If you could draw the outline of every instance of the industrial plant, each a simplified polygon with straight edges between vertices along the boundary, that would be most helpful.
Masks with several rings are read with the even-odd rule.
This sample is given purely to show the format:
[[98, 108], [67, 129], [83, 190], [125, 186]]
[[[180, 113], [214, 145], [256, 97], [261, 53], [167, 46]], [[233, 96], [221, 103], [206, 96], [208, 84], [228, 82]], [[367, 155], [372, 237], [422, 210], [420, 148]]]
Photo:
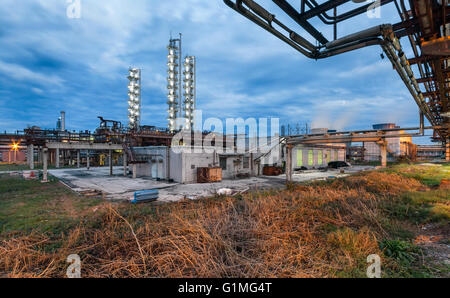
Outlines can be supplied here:
[[[95, 131], [71, 131], [66, 128], [66, 113], [62, 110], [55, 129], [41, 129], [35, 125], [13, 134], [2, 134], [0, 138], [2, 142], [1, 160], [5, 163], [26, 163], [32, 171], [37, 166], [42, 169], [33, 174], [44, 182], [48, 181], [49, 169], [69, 168], [84, 169], [87, 173], [97, 167], [108, 166], [108, 176], [120, 175], [129, 179], [143, 178], [155, 181], [147, 186], [145, 182], [135, 189], [126, 186], [126, 179], [121, 181], [125, 190], [121, 195], [114, 194], [109, 197], [126, 200], [133, 196], [133, 192], [164, 188], [178, 184], [207, 183], [241, 179], [241, 191], [252, 177], [263, 177], [260, 184], [269, 187], [302, 179], [302, 173], [313, 171], [319, 173], [337, 161], [347, 166], [351, 163], [378, 162], [380, 167], [386, 167], [388, 162], [403, 160], [414, 161], [422, 159], [450, 159], [450, 148], [447, 139], [448, 131], [442, 128], [445, 123], [429, 127], [424, 127], [424, 115], [432, 116], [431, 111], [426, 105], [420, 113], [420, 128], [401, 128], [393, 123], [375, 124], [371, 129], [356, 131], [337, 131], [330, 128], [308, 128], [301, 134], [294, 134], [284, 126], [278, 131], [272, 132], [267, 141], [256, 140], [253, 146], [238, 147], [239, 142], [249, 143], [252, 139], [248, 134], [241, 135], [237, 133], [230, 135], [223, 132], [212, 134], [207, 131], [195, 131], [196, 93], [196, 56], [182, 56], [182, 33], [178, 38], [169, 40], [167, 60], [167, 129], [145, 124], [148, 119], [142, 119], [142, 69], [132, 66], [124, 77], [128, 79], [128, 124], [124, 125], [120, 121], [108, 120], [98, 115], [99, 125]], [[68, 170], [60, 172], [49, 170], [52, 174], [58, 177], [73, 189], [79, 191], [88, 191], [70, 179], [84, 174]], [[413, 137], [423, 135], [425, 129], [434, 129], [435, 139], [443, 144], [422, 146], [413, 144]], [[89, 189], [109, 195], [107, 188], [90, 182]], [[390, 35], [384, 46], [394, 48], [397, 37]], [[415, 89], [410, 89], [414, 97], [422, 95], [422, 92], [416, 93], [418, 87], [415, 78], [411, 77]], [[185, 148], [196, 148], [202, 147], [201, 151], [185, 152]], [[216, 189], [233, 187], [225, 182]], [[366, 168], [353, 167], [353, 171], [358, 171]], [[207, 146], [206, 138], [214, 141]], [[408, 64], [402, 63], [406, 68], [410, 74]], [[341, 174], [328, 172], [328, 176]], [[395, 55], [394, 50], [385, 53]], [[151, 200], [156, 198], [152, 193]]]
[[[111, 102], [120, 96], [120, 104], [107, 107], [122, 118], [108, 114], [105, 109], [85, 109], [83, 121], [94, 119], [98, 124], [90, 130], [72, 130], [86, 122], [72, 123], [73, 110], [59, 101], [53, 115], [40, 116], [42, 121], [0, 134], [0, 196], [0, 237], [0, 276], [29, 277], [60, 277], [61, 252], [81, 255], [87, 277], [366, 277], [381, 277], [379, 271], [370, 272], [364, 267], [371, 257], [383, 262], [383, 277], [412, 277], [427, 261], [414, 248], [424, 244], [430, 251], [439, 245], [438, 263], [448, 265], [448, 206], [450, 147], [450, 6], [447, 0], [326, 1], [306, 0], [297, 1], [272, 0], [270, 9], [257, 0], [224, 0], [219, 3], [223, 9], [244, 22], [233, 25], [258, 29], [288, 47], [282, 49], [311, 63], [370, 47], [379, 48], [382, 65], [387, 64], [414, 106], [415, 125], [404, 126], [404, 119], [378, 118], [363, 125], [352, 123], [341, 125], [306, 123], [293, 129], [292, 121], [302, 122], [300, 112], [309, 116], [310, 107], [295, 111], [290, 104], [279, 104], [280, 118], [270, 116], [271, 111], [259, 111], [260, 118], [203, 121], [201, 107], [210, 108], [203, 69], [204, 59], [198, 45], [180, 33], [154, 45], [152, 49], [165, 69], [149, 68], [131, 55], [117, 55], [126, 61], [119, 73], [107, 74], [121, 77], [120, 95], [113, 91], [104, 96]], [[382, 17], [372, 19], [378, 25], [367, 28], [345, 27], [352, 32], [341, 36], [341, 23], [370, 12], [373, 8], [389, 7], [397, 19], [397, 23], [386, 23]], [[250, 77], [261, 85], [278, 83], [270, 80], [270, 71]], [[147, 100], [146, 93], [150, 85], [165, 92], [158, 100]], [[37, 220], [26, 219], [35, 211], [19, 209], [28, 204], [39, 211]], [[163, 125], [147, 109], [165, 115]], [[16, 230], [33, 232], [17, 241]], [[61, 223], [50, 216], [68, 211]], [[333, 75], [333, 69], [327, 69], [321, 86]], [[276, 101], [282, 90], [278, 90], [266, 101]], [[34, 226], [43, 226], [43, 234], [34, 234]], [[49, 117], [55, 127], [43, 128]], [[443, 269], [431, 276], [449, 276]], [[255, 68], [257, 64], [249, 63], [242, 71]], [[247, 97], [237, 97], [244, 102], [254, 95], [249, 91]], [[43, 235], [52, 229], [57, 232], [48, 237]], [[45, 194], [28, 199], [32, 192]], [[47, 199], [49, 189], [55, 198]], [[30, 92], [41, 93], [30, 85]], [[425, 144], [416, 141], [428, 137]], [[31, 187], [21, 194], [21, 187]], [[95, 223], [84, 224], [94, 217]], [[27, 79], [31, 74], [22, 70]], [[53, 77], [40, 80], [55, 81]]]

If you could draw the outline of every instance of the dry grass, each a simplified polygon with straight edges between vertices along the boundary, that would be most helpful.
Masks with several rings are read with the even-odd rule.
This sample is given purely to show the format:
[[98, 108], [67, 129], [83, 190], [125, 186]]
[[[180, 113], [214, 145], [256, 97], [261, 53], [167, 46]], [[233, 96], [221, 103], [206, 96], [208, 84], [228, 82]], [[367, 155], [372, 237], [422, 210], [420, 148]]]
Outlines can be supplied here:
[[41, 235], [12, 235], [0, 243], [0, 275], [12, 277], [64, 277], [67, 266], [64, 259], [74, 252], [82, 257], [82, 277], [323, 277], [334, 276], [344, 270], [353, 276], [365, 271], [365, 259], [369, 254], [380, 253], [377, 240], [387, 236], [380, 221], [382, 214], [379, 206], [381, 201], [422, 187], [416, 180], [395, 174], [372, 172], [365, 174], [308, 186], [293, 186], [289, 190], [251, 193], [238, 197], [222, 197], [198, 201], [186, 201], [157, 206], [150, 211], [140, 212], [139, 207], [124, 205], [107, 207], [91, 216], [98, 224], [89, 226], [82, 224], [58, 238]]

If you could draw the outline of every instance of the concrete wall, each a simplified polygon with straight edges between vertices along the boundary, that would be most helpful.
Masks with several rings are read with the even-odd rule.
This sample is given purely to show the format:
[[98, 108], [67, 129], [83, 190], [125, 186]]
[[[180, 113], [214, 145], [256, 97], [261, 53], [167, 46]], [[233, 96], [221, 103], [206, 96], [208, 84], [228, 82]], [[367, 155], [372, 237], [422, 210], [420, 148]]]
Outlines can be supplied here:
[[[240, 155], [219, 155], [219, 158], [226, 158], [226, 169], [222, 169], [222, 177], [225, 179], [234, 179], [240, 174], [252, 176], [256, 174], [254, 173], [251, 172], [252, 167], [251, 163], [253, 162], [253, 168], [257, 167], [255, 161], [251, 161], [251, 156], [247, 153]], [[256, 172], [257, 174], [257, 169]]]
[[184, 173], [182, 170], [181, 171], [183, 162], [182, 161], [182, 157], [183, 153], [175, 153], [171, 151], [169, 152], [170, 160], [170, 164], [169, 162], [170, 168], [170, 179], [174, 180], [176, 182], [182, 183], [183, 181]]
[[7, 163], [18, 162], [22, 162], [26, 161], [26, 153], [22, 151], [16, 151], [18, 152], [10, 151], [3, 151], [1, 152], [0, 153], [0, 161], [3, 162]]
[[220, 166], [219, 160], [222, 158], [226, 159], [226, 168], [222, 170], [222, 179], [232, 179], [236, 178], [238, 174], [246, 174], [251, 175], [251, 171], [250, 154], [246, 154], [245, 157], [248, 158], [248, 167], [244, 168], [244, 155], [225, 155], [214, 153], [171, 153], [171, 158], [170, 162], [171, 168], [171, 179], [177, 182], [184, 183], [197, 183], [197, 167], [205, 167]]
[[141, 163], [143, 164], [138, 163], [140, 164], [135, 164], [131, 165], [131, 168], [136, 170], [136, 173], [132, 176], [139, 177], [149, 177], [151, 172], [150, 169], [150, 164], [148, 163]]
[[[240, 173], [251, 176], [263, 172], [260, 168], [258, 172], [258, 167], [262, 167], [261, 161], [257, 162], [254, 161], [257, 155], [252, 155], [248, 153], [242, 154], [225, 153], [221, 154], [216, 153], [213, 148], [208, 148], [208, 152], [202, 151], [202, 153], [190, 152], [184, 152], [181, 150], [176, 150], [168, 149], [164, 146], [146, 147], [133, 148], [137, 159], [146, 161], [146, 163], [138, 164], [136, 173], [138, 177], [146, 176], [147, 177], [165, 179], [171, 179], [176, 182], [181, 183], [197, 183], [197, 167], [204, 167], [220, 166], [220, 158], [226, 159], [226, 166], [222, 172], [222, 179], [235, 179]], [[279, 160], [279, 154], [277, 151], [275, 160]]]
[[168, 164], [167, 151], [168, 151], [166, 146], [149, 146], [147, 147], [137, 147], [133, 148], [133, 152], [134, 152], [137, 160], [145, 160], [149, 168], [144, 170], [148, 172], [147, 177], [158, 179], [169, 179], [168, 170]]
[[178, 168], [178, 171], [183, 171], [183, 180], [177, 182], [188, 183], [197, 183], [197, 167], [210, 167], [214, 165], [214, 153], [182, 153], [182, 167]]

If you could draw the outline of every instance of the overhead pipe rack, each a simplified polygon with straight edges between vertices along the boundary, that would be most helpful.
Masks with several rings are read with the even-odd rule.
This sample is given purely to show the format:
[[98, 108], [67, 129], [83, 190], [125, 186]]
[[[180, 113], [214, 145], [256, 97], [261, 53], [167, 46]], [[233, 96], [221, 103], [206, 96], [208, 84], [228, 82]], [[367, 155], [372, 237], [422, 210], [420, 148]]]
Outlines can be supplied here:
[[[445, 24], [450, 15], [450, 6], [441, 4], [439, 8], [439, 1], [435, 2], [420, 0], [408, 1], [413, 10], [407, 10], [404, 0], [382, 0], [377, 3], [381, 6], [393, 3], [402, 21], [396, 24], [384, 24], [372, 27], [337, 39], [337, 23], [365, 13], [375, 2], [363, 5], [341, 14], [337, 15], [337, 8], [351, 0], [324, 1], [321, 5], [314, 0], [300, 0], [300, 11], [293, 7], [285, 0], [272, 0], [276, 5], [315, 39], [315, 45], [280, 21], [276, 16], [252, 0], [224, 0], [225, 4], [261, 27], [309, 58], [314, 59], [322, 59], [373, 45], [379, 45], [389, 59], [414, 99], [420, 110], [421, 114], [427, 118], [434, 130], [444, 142], [448, 142], [449, 128], [448, 120], [443, 119], [448, 108], [448, 91], [444, 90], [450, 83], [444, 83], [448, 75], [445, 69], [441, 71], [441, 64], [436, 62], [436, 58], [425, 56], [416, 49], [422, 44], [420, 37], [422, 35], [428, 38], [438, 29], [433, 27], [433, 22]], [[312, 17], [318, 17], [324, 24], [333, 25], [334, 29], [334, 40], [330, 41], [319, 32], [309, 21]], [[408, 60], [401, 46], [399, 37], [408, 36], [415, 58]], [[413, 62], [418, 64], [420, 79], [416, 78], [410, 66]], [[425, 84], [425, 93], [420, 90], [419, 83]], [[449, 61], [444, 54], [445, 66]], [[326, 14], [333, 9], [333, 15]]]

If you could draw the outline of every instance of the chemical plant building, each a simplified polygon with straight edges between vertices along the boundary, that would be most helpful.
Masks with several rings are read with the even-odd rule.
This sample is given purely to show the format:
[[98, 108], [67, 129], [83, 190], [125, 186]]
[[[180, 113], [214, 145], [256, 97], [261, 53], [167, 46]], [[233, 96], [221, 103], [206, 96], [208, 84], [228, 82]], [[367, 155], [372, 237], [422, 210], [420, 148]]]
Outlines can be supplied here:
[[154, 178], [160, 180], [169, 180], [180, 183], [197, 183], [202, 174], [202, 169], [213, 169], [219, 172], [218, 176], [220, 179], [232, 179], [255, 176], [262, 172], [259, 161], [254, 159], [250, 162], [252, 154], [248, 153], [218, 153], [214, 151], [217, 148], [198, 148], [207, 152], [199, 153], [189, 153], [183, 152], [183, 148], [171, 148], [163, 146], [148, 147], [132, 148], [139, 160], [147, 160], [146, 162], [137, 164], [136, 173], [133, 169], [133, 177], [143, 177]]
[[[309, 135], [292, 137], [274, 135], [269, 145], [256, 142], [254, 148], [247, 147], [241, 152], [236, 146], [238, 135], [232, 136], [233, 142], [223, 142], [223, 148], [211, 147], [202, 147], [198, 148], [191, 143], [179, 142], [172, 144], [175, 133], [163, 128], [141, 125], [137, 130], [123, 127], [120, 122], [99, 117], [100, 123], [95, 133], [62, 130], [66, 125], [63, 112], [56, 126], [60, 129], [43, 130], [36, 127], [26, 128], [22, 134], [3, 135], [2, 160], [20, 162], [26, 160], [31, 169], [42, 164], [42, 180], [47, 181], [49, 168], [75, 167], [80, 169], [78, 176], [89, 177], [89, 172], [94, 171], [93, 167], [106, 166], [108, 170], [104, 175], [123, 177], [125, 183], [134, 184], [130, 181], [144, 179], [144, 185], [152, 185], [150, 189], [161, 187], [168, 187], [174, 183], [184, 184], [209, 183], [224, 181], [242, 181], [249, 184], [252, 177], [280, 176], [279, 181], [298, 179], [312, 171], [323, 170], [331, 161], [348, 161], [347, 148], [362, 152], [364, 161], [382, 161], [382, 145], [376, 135], [377, 142], [372, 140], [377, 133], [372, 129], [362, 134], [342, 132], [325, 129], [312, 129]], [[386, 160], [392, 160], [406, 156], [412, 157], [408, 150], [415, 147], [410, 137], [386, 136]], [[430, 159], [443, 157], [443, 148], [436, 146], [418, 146], [416, 157]], [[380, 126], [374, 125], [375, 130], [387, 128], [402, 131], [393, 124], [385, 124]], [[138, 123], [142, 121], [136, 117], [131, 123]], [[392, 132], [388, 130], [383, 133], [390, 136]], [[208, 133], [200, 133], [202, 140]], [[226, 139], [226, 134], [215, 137]], [[101, 177], [95, 179], [102, 185]], [[187, 134], [196, 133], [188, 129]], [[193, 152], [183, 150], [192, 148]], [[248, 137], [239, 136], [248, 141]], [[70, 181], [66, 181], [66, 185], [71, 185]], [[150, 184], [145, 181], [156, 181]], [[64, 176], [59, 178], [64, 182]], [[324, 175], [338, 175], [333, 173]]]
[[[94, 167], [107, 167], [103, 175], [125, 179], [119, 181], [132, 189], [139, 179], [142, 187], [158, 188], [186, 184], [241, 180], [245, 183], [262, 183], [267, 180], [252, 180], [252, 177], [279, 176], [277, 182], [301, 181], [302, 177], [315, 170], [325, 170], [331, 161], [379, 161], [383, 167], [387, 162], [405, 158], [410, 160], [443, 158], [446, 152], [442, 146], [417, 146], [412, 143], [412, 135], [421, 136], [422, 124], [419, 133], [411, 133], [391, 123], [373, 125], [372, 129], [357, 131], [343, 132], [322, 128], [306, 129], [304, 134], [286, 135], [283, 127], [281, 137], [278, 131], [273, 132], [265, 139], [250, 138], [246, 135], [214, 135], [214, 144], [201, 146], [210, 133], [194, 130], [194, 116], [196, 105], [197, 58], [191, 55], [182, 56], [182, 38], [181, 33], [178, 39], [170, 39], [167, 51], [167, 128], [143, 125], [142, 112], [142, 70], [136, 67], [129, 67], [127, 78], [128, 125], [124, 125], [118, 121], [105, 119], [99, 115], [100, 124], [95, 131], [71, 131], [66, 129], [66, 113], [62, 111], [54, 129], [44, 129], [34, 126], [13, 134], [0, 134], [0, 160], [5, 163], [27, 163], [32, 171], [36, 165], [42, 165], [42, 182], [48, 181], [49, 168], [71, 167], [77, 169], [73, 175], [81, 179], [94, 174]], [[105, 183], [100, 177], [91, 181], [96, 188]], [[450, 149], [447, 143], [447, 159], [450, 159]], [[194, 142], [190, 137], [196, 135], [200, 137]], [[236, 144], [246, 144], [242, 149]], [[72, 185], [69, 180], [65, 182], [68, 186]], [[64, 174], [59, 178], [64, 181]], [[181, 134], [182, 138], [175, 140]], [[82, 181], [79, 185], [87, 184]]]
[[446, 149], [441, 146], [437, 145], [417, 145], [417, 159], [420, 160], [435, 160], [444, 159], [445, 157], [445, 150]]

